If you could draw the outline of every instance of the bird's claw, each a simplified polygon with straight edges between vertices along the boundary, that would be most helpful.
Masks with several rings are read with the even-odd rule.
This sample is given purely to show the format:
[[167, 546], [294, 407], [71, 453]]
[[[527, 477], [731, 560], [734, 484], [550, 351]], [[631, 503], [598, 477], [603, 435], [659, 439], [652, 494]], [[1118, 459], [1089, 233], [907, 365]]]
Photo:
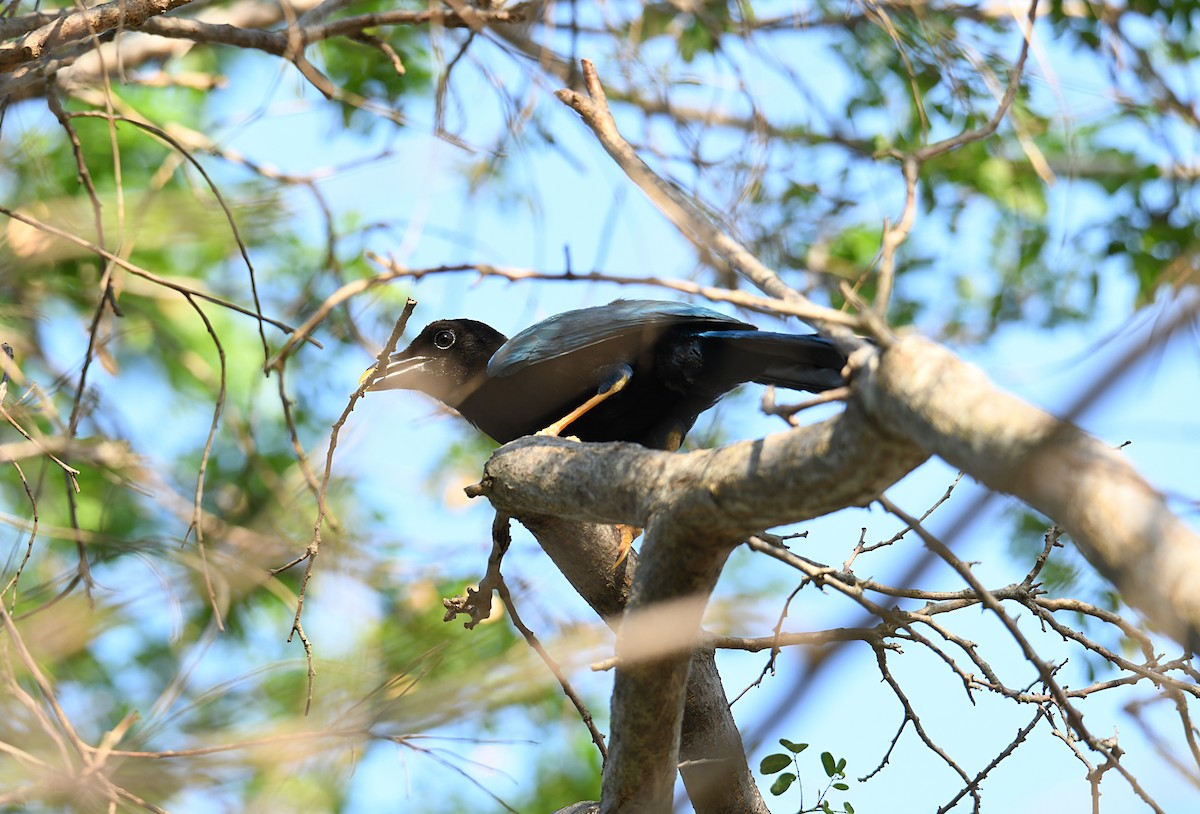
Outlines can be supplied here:
[[555, 437], [574, 442], [581, 443], [581, 439], [577, 436], [562, 436], [557, 432], [550, 428], [537, 431], [534, 435], [544, 437]]
[[642, 529], [637, 527], [624, 524], [617, 524], [616, 528], [618, 529], [620, 537], [618, 552], [618, 557], [611, 567], [610, 571], [615, 571], [626, 559], [632, 547], [634, 540], [641, 535]]

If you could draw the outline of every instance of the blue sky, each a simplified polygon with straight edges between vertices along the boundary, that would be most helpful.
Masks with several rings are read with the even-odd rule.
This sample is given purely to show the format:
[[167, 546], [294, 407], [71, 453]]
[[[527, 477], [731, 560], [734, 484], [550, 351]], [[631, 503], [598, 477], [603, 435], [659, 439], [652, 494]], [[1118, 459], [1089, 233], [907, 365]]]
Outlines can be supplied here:
[[[505, 196], [486, 188], [469, 198], [459, 171], [475, 157], [427, 135], [431, 113], [423, 104], [412, 108], [413, 130], [365, 141], [338, 131], [320, 111], [259, 120], [239, 133], [232, 146], [294, 170], [308, 170], [390, 146], [394, 157], [332, 177], [320, 185], [336, 206], [398, 223], [395, 231], [372, 240], [372, 248], [414, 266], [474, 260], [560, 271], [567, 247], [576, 270], [589, 270], [598, 257], [610, 273], [686, 275], [694, 265], [692, 250], [615, 168], [574, 116], [541, 90], [536, 105], [562, 145], [560, 152], [519, 150], [506, 169]], [[483, 568], [490, 511], [481, 504], [445, 511], [436, 498], [460, 485], [434, 473], [440, 449], [464, 431], [454, 419], [433, 415], [433, 404], [414, 393], [373, 394], [358, 407], [344, 438], [336, 467], [359, 476], [366, 500], [386, 501], [399, 484], [421, 484], [407, 510], [393, 517], [384, 533], [409, 542], [410, 557], [431, 559], [396, 565], [398, 575]], [[1184, 335], [1112, 387], [1111, 393], [1079, 419], [1083, 426], [1113, 444], [1132, 442], [1124, 453], [1195, 523], [1193, 462], [1200, 451], [1200, 422], [1194, 409], [1200, 394], [1194, 335]], [[900, 720], [900, 709], [880, 680], [869, 650], [851, 645], [803, 698], [788, 698], [791, 683], [804, 672], [804, 656], [789, 655], [776, 678], [740, 701], [734, 711], [743, 726], [758, 726], [765, 714], [774, 716], [764, 743], [750, 756], [754, 765], [778, 737], [805, 740], [847, 756], [854, 778], [875, 766]], [[984, 346], [957, 348], [1002, 386], [1053, 412], [1064, 410], [1083, 385], [1105, 375], [1110, 361], [1156, 312], [1152, 309], [1130, 320], [1131, 284], [1110, 271], [1099, 307], [1089, 322], [1045, 331], [1022, 325], [1006, 328]], [[515, 284], [457, 276], [427, 278], [411, 290], [420, 302], [413, 328], [445, 315], [486, 319], [509, 335], [548, 314], [624, 296], [671, 296], [653, 289], [553, 283]], [[984, 697], [972, 708], [945, 669], [914, 647], [893, 662], [929, 730], [973, 772], [987, 762], [1026, 721], [1027, 711]], [[985, 785], [985, 803], [992, 811], [1088, 812], [1091, 806], [1081, 764], [1043, 729]], [[767, 633], [794, 574], [738, 551], [714, 599], [712, 625], [748, 636]], [[909, 733], [884, 773], [849, 796], [860, 811], [931, 809], [943, 803], [956, 781]], [[444, 779], [416, 758], [377, 749], [357, 767], [354, 810], [417, 810]], [[1088, 722], [1100, 734], [1119, 731], [1127, 762], [1169, 812], [1200, 805], [1200, 796], [1161, 764], [1114, 702], [1103, 696], [1081, 703]], [[571, 620], [592, 621], [529, 539], [521, 537], [506, 561], [509, 573], [536, 593], [531, 621], [549, 640]], [[975, 561], [989, 585], [1019, 579], [1024, 569], [1007, 555], [1012, 500], [995, 500], [957, 544], [959, 556]], [[987, 278], [983, 220], [977, 242], [965, 233], [952, 245], [935, 215], [922, 218], [913, 237], [927, 251], [945, 250], [928, 273], [911, 282], [937, 297], [948, 272], [963, 270]], [[840, 563], [865, 524], [872, 538], [888, 537], [897, 525], [877, 510], [850, 510], [803, 525], [810, 535], [797, 549], [808, 556]], [[1062, 93], [1081, 122], [1107, 103], [1087, 71], [1071, 74], [1067, 67], [1033, 66], [1035, 93]], [[514, 744], [480, 744], [470, 755], [506, 773], [487, 785], [503, 798], [539, 768], [529, 760], [547, 753]], [[1104, 206], [1086, 186], [1065, 180], [1048, 194], [1063, 252], [1069, 252], [1084, 214]], [[944, 491], [956, 473], [934, 460], [889, 492], [909, 512], [920, 512]], [[1007, 675], [1032, 679], [1032, 672], [991, 618], [981, 614], [956, 629], [988, 645]], [[840, 624], [858, 616], [848, 603], [806, 591], [789, 627], [800, 630]], [[781, 428], [757, 414], [756, 393], [729, 399], [719, 411], [730, 438], [755, 437]], [[323, 628], [336, 629], [346, 591], [318, 579], [310, 620], [319, 647]], [[894, 218], [900, 202], [893, 172], [888, 182], [859, 178], [865, 207]], [[756, 677], [766, 657], [728, 653], [721, 660], [728, 687], [735, 693]], [[882, 580], [903, 566], [917, 542], [911, 541], [861, 567]], [[1104, 784], [1104, 810], [1134, 810], [1127, 786], [1113, 776]], [[583, 658], [571, 675], [603, 707], [608, 679], [589, 673]], [[366, 355], [346, 367], [345, 381], [330, 392], [330, 418], [369, 360]], [[978, 490], [968, 479], [931, 525], [942, 528]], [[397, 761], [404, 766], [413, 795], [404, 805], [395, 800]], [[561, 739], [563, 731], [527, 732], [515, 721], [514, 731], [538, 741]], [[959, 587], [956, 577], [942, 569], [930, 583], [947, 590]], [[358, 313], [382, 307], [367, 295], [351, 305]], [[387, 421], [391, 430], [364, 438], [365, 428]], [[470, 638], [470, 633], [450, 624], [447, 638]], [[604, 633], [590, 652], [604, 657]], [[837, 100], [838, 82], [822, 86]], [[578, 725], [564, 714], [564, 729]]]
[[[248, 61], [220, 102], [231, 123], [224, 138], [233, 149], [296, 173], [349, 164], [388, 148], [392, 156], [333, 175], [319, 185], [337, 210], [396, 225], [371, 236], [368, 246], [414, 266], [470, 261], [561, 271], [568, 248], [574, 269], [684, 277], [695, 268], [694, 251], [620, 173], [576, 118], [543, 89], [530, 91], [539, 113], [561, 143], [558, 152], [519, 147], [506, 165], [504, 183], [468, 196], [462, 170], [481, 158], [430, 136], [431, 106], [413, 103], [409, 130], [380, 129], [368, 138], [346, 130], [288, 70], [276, 85], [273, 63]], [[387, 506], [400, 488], [410, 501], [383, 526], [365, 531], [385, 541], [403, 541], [406, 560], [393, 563], [397, 580], [425, 581], [450, 573], [483, 573], [491, 514], [485, 504], [445, 505], [462, 480], [436, 469], [442, 449], [468, 431], [416, 393], [382, 393], [361, 402], [343, 435], [335, 471], [358, 478], [356, 496], [367, 506]], [[780, 736], [846, 755], [852, 778], [874, 768], [901, 719], [900, 708], [880, 680], [869, 649], [850, 644], [801, 698], [792, 689], [807, 667], [803, 653], [788, 654], [776, 676], [738, 702], [734, 712], [743, 727], [767, 729], [750, 758], [753, 766]], [[1195, 333], [1186, 333], [1140, 365], [1079, 419], [1082, 426], [1123, 450], [1154, 485], [1177, 498], [1173, 505], [1196, 527], [1195, 462], [1200, 454], [1200, 374]], [[1061, 413], [1084, 386], [1105, 375], [1114, 357], [1172, 307], [1166, 300], [1130, 318], [1131, 284], [1114, 269], [1106, 269], [1102, 300], [1089, 322], [1056, 328], [1006, 327], [985, 345], [955, 348], [1004, 387], [1053, 412]], [[411, 290], [420, 303], [412, 327], [449, 315], [483, 319], [510, 334], [547, 315], [624, 296], [673, 297], [666, 291], [585, 284], [477, 282], [469, 274], [427, 278]], [[1028, 711], [984, 697], [973, 707], [943, 666], [914, 646], [892, 662], [931, 733], [973, 773], [989, 760], [1027, 720]], [[522, 581], [527, 620], [572, 669], [571, 679], [603, 714], [610, 677], [590, 672], [587, 664], [606, 655], [612, 641], [527, 536], [519, 536], [506, 561], [509, 577]], [[1089, 812], [1091, 806], [1081, 764], [1042, 728], [984, 787], [985, 806], [994, 811]], [[351, 811], [433, 811], [441, 788], [462, 782], [423, 757], [376, 746], [356, 765]], [[713, 600], [710, 627], [739, 635], [766, 635], [796, 575], [742, 549], [736, 552]], [[956, 787], [956, 780], [907, 732], [888, 769], [849, 795], [858, 811], [933, 811]], [[510, 722], [515, 742], [453, 746], [496, 771], [477, 770], [484, 783], [501, 797], [514, 797], [580, 727], [566, 711], [556, 726], [535, 731], [514, 714]], [[1162, 764], [1118, 705], [1151, 692], [1138, 688], [1114, 700], [1103, 694], [1080, 704], [1090, 726], [1103, 736], [1119, 730], [1126, 762], [1168, 812], [1200, 808], [1200, 795]], [[985, 218], [952, 238], [935, 214], [921, 218], [912, 239], [936, 257], [933, 266], [907, 282], [932, 298], [946, 298], [953, 274], [988, 279]], [[316, 648], [335, 658], [348, 643], [340, 632], [378, 613], [346, 574], [318, 571], [306, 620]], [[1009, 555], [1011, 501], [999, 498], [980, 514], [955, 548], [993, 586], [1021, 578], [1024, 568]], [[1109, 105], [1092, 73], [1051, 44], [1047, 59], [1031, 67], [1034, 93], [1062, 94], [1067, 128]], [[841, 563], [866, 525], [869, 539], [888, 538], [898, 525], [878, 510], [849, 510], [800, 526], [809, 536], [795, 548], [813, 559]], [[1107, 205], [1085, 185], [1064, 179], [1048, 194], [1061, 251], [1070, 252], [1085, 214]], [[1017, 683], [1033, 674], [991, 617], [973, 612], [957, 615], [956, 631], [988, 645], [991, 662]], [[956, 472], [934, 460], [888, 492], [908, 512], [920, 513], [946, 490]], [[896, 172], [886, 168], [854, 176], [849, 182], [865, 213], [895, 218], [901, 201]], [[786, 627], [802, 631], [843, 624], [859, 616], [847, 601], [805, 590]], [[758, 414], [756, 391], [727, 398], [717, 412], [730, 440], [780, 431], [783, 426]], [[326, 352], [326, 366], [345, 372], [309, 410], [335, 419], [370, 356]], [[861, 574], [885, 580], [901, 572], [918, 543], [908, 540], [857, 564]], [[730, 653], [720, 661], [733, 695], [757, 677], [766, 656]], [[943, 529], [979, 491], [966, 479], [930, 526]], [[1104, 784], [1104, 811], [1136, 810], [1126, 784], [1112, 776]], [[835, 110], [846, 85], [833, 75], [812, 87]], [[319, 228], [311, 206], [299, 192], [290, 200], [298, 222]], [[136, 403], [114, 389], [109, 397], [136, 417], [150, 391], [136, 387]], [[360, 315], [394, 307], [369, 294], [350, 306]], [[957, 589], [959, 578], [942, 568], [927, 580], [934, 588]], [[472, 634], [456, 624], [445, 626], [447, 641], [469, 648]], [[215, 682], [237, 666], [213, 661], [199, 673]], [[483, 106], [467, 136], [487, 131], [495, 112]], [[568, 636], [579, 623], [593, 629], [581, 645]], [[807, 765], [810, 796], [819, 773], [814, 759]], [[268, 115], [243, 123], [248, 112], [265, 103]], [[825, 69], [820, 51], [807, 56], [812, 70]], [[752, 77], [771, 92], [780, 79]], [[446, 734], [470, 735], [471, 720]], [[528, 680], [549, 682], [550, 674], [533, 670]], [[780, 322], [755, 317], [762, 327], [780, 330]], [[261, 269], [260, 285], [271, 283], [270, 264]], [[79, 356], [67, 336], [61, 355]], [[318, 461], [325, 439], [312, 439]], [[734, 103], [734, 94], [703, 99]], [[621, 122], [641, 135], [637, 120]], [[322, 353], [306, 347], [300, 360]], [[269, 400], [273, 383], [257, 394]]]

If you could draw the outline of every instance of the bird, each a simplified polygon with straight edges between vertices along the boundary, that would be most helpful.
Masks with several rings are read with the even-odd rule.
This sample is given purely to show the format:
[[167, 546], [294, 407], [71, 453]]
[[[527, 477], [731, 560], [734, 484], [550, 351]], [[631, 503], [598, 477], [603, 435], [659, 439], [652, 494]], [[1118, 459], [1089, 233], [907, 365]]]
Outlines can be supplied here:
[[[501, 444], [532, 434], [559, 435], [569, 429], [570, 436], [586, 442], [628, 441], [655, 449], [676, 451], [700, 414], [737, 386], [751, 382], [819, 393], [842, 385], [846, 358], [829, 340], [814, 334], [797, 335], [760, 331], [754, 326], [701, 306], [654, 300], [617, 300], [609, 304], [559, 313], [531, 326], [510, 339], [487, 324], [473, 319], [443, 319], [428, 324], [405, 350], [392, 354], [367, 391], [400, 389], [422, 391], [455, 410], [481, 432]], [[374, 366], [364, 373], [360, 385], [375, 373]]]
[[[707, 308], [684, 303], [650, 300], [617, 300], [608, 304], [564, 312], [547, 318], [509, 338], [485, 323], [471, 319], [441, 319], [428, 324], [404, 350], [391, 355], [381, 371], [369, 367], [359, 382], [368, 391], [399, 389], [421, 391], [455, 410], [473, 426], [500, 444], [533, 434], [568, 436], [583, 442], [633, 442], [652, 449], [677, 451], [698, 417], [734, 387], [749, 382], [820, 393], [843, 385], [846, 358], [831, 341], [818, 335], [773, 333]], [[623, 534], [619, 565], [634, 537]]]
[[[677, 450], [699, 415], [740, 384], [754, 382], [819, 393], [841, 386], [846, 358], [829, 340], [814, 334], [795, 335], [760, 331], [754, 326], [701, 306], [656, 300], [617, 300], [609, 304], [563, 312], [531, 326], [510, 339], [487, 324], [473, 319], [443, 319], [428, 324], [405, 350], [392, 354], [367, 390], [405, 389], [424, 392], [456, 411], [480, 431], [501, 444], [532, 434], [559, 435], [569, 428], [572, 437], [589, 442], [630, 441], [654, 449]], [[374, 366], [363, 374], [360, 385], [376, 373]]]

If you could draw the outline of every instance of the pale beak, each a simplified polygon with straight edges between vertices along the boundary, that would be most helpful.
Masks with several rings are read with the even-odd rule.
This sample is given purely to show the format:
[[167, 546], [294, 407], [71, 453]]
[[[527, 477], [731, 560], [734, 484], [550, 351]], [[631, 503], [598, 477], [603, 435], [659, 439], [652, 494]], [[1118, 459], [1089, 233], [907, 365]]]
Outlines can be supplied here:
[[[420, 380], [430, 374], [429, 366], [433, 359], [427, 356], [417, 356], [406, 358], [398, 358], [394, 356], [388, 362], [382, 374], [374, 382], [368, 390], [374, 391], [392, 389], [420, 389]], [[361, 388], [375, 372], [377, 367], [373, 366], [364, 371], [357, 385]]]

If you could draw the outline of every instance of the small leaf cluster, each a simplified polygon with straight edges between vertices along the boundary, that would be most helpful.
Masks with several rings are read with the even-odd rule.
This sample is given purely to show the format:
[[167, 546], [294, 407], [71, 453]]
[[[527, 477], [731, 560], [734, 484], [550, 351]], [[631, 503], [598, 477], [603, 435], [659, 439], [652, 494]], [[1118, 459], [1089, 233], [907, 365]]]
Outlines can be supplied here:
[[[766, 776], [777, 775], [770, 788], [771, 793], [776, 796], [784, 794], [793, 784], [798, 782], [800, 769], [797, 756], [809, 748], [808, 743], [797, 743], [781, 738], [778, 742], [788, 751], [770, 754], [764, 757], [760, 763], [760, 773]], [[842, 801], [840, 809], [834, 809], [828, 797], [831, 790], [848, 791], [850, 786], [845, 782], [846, 758], [836, 758], [830, 751], [821, 752], [820, 760], [828, 782], [812, 807], [804, 808], [802, 784], [800, 782], [801, 796], [799, 812], [813, 812], [820, 811], [829, 814], [838, 811], [848, 814], [854, 814], [855, 810], [849, 801]], [[790, 767], [795, 771], [784, 771]]]

